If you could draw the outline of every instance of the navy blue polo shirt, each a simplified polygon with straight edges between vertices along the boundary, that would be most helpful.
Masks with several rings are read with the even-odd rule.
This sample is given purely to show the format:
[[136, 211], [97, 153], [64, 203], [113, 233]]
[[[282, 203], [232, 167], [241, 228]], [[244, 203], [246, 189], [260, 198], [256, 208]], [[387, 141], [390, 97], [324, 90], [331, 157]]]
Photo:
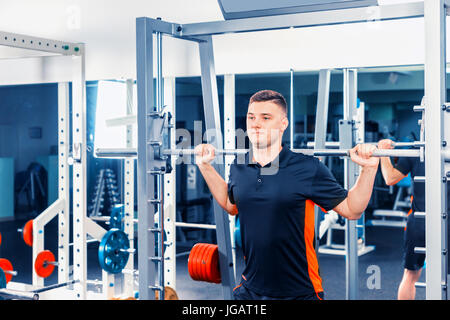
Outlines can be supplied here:
[[231, 166], [228, 187], [229, 200], [237, 206], [245, 261], [245, 268], [242, 275], [242, 285], [258, 294], [273, 297], [296, 297], [323, 292], [318, 263], [314, 246], [314, 203], [328, 211], [334, 208], [347, 197], [347, 192], [336, 180], [326, 166], [314, 157], [290, 151], [288, 147], [284, 146], [278, 156], [270, 163], [263, 167], [249, 160], [249, 152], [245, 156], [245, 160], [240, 163], [238, 156]]

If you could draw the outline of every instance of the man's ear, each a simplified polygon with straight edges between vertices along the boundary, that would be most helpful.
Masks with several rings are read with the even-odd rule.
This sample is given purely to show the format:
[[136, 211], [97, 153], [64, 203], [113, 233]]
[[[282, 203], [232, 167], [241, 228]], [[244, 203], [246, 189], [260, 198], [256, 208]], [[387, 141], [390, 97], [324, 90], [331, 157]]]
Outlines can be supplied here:
[[284, 131], [285, 131], [289, 125], [289, 121], [287, 117], [287, 116], [282, 120], [283, 130]]

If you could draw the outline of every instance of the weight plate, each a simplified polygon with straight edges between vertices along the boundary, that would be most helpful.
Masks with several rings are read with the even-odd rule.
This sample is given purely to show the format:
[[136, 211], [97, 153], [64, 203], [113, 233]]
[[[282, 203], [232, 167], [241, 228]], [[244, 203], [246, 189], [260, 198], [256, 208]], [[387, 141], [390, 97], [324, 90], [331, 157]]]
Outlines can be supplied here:
[[31, 247], [33, 244], [33, 220], [29, 220], [25, 225], [23, 229], [23, 239], [26, 244]]
[[0, 261], [0, 269], [2, 269], [5, 275], [6, 281], [6, 283], [9, 283], [12, 278], [13, 275], [9, 273], [6, 272], [9, 271], [13, 271], [13, 267], [10, 261], [4, 258], [1, 258]]
[[55, 257], [52, 252], [48, 250], [44, 250], [37, 255], [34, 266], [36, 274], [40, 277], [45, 278], [49, 277], [53, 272], [55, 268], [55, 265], [47, 263], [50, 262], [55, 262]]
[[106, 233], [103, 237], [100, 243], [98, 251], [99, 262], [102, 269], [110, 273], [120, 273], [123, 269], [127, 263], [129, 256], [129, 252], [121, 250], [125, 250], [130, 249], [129, 240], [126, 234], [122, 231], [118, 229], [114, 228]]

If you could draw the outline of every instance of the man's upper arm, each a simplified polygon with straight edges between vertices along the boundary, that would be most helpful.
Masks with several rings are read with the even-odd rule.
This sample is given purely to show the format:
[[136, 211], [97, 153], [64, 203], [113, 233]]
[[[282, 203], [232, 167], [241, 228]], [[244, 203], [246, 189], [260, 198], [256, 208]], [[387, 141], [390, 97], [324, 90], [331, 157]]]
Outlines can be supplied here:
[[341, 186], [336, 180], [328, 168], [322, 163], [316, 159], [316, 173], [313, 179], [310, 190], [311, 191], [310, 198], [312, 201], [323, 208], [328, 211], [336, 207], [346, 199], [348, 191]]
[[408, 174], [412, 169], [413, 164], [410, 158], [402, 157], [398, 159], [398, 161], [393, 167], [393, 169], [391, 173], [391, 179], [389, 180], [393, 181], [392, 185], [394, 185], [407, 176]]
[[400, 171], [394, 167], [392, 171], [391, 170], [391, 175], [390, 180], [393, 182], [389, 185], [394, 185], [398, 183], [401, 180], [407, 176], [407, 173], [406, 175], [404, 174]]

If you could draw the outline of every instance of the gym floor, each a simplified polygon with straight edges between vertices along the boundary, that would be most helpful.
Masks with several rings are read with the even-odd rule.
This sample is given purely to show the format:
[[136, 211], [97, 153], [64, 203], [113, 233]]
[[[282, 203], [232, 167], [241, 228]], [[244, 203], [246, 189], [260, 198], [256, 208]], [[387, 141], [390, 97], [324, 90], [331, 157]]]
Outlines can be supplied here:
[[[359, 257], [359, 300], [396, 300], [398, 286], [403, 273], [402, 260], [403, 228], [378, 227], [366, 227], [366, 245], [376, 245], [375, 250]], [[12, 279], [17, 282], [31, 283], [31, 249], [21, 240], [21, 236], [16, 230], [24, 225], [26, 220], [0, 222], [0, 231], [2, 235], [2, 243], [0, 247], [0, 258], [6, 258], [11, 261], [18, 275]], [[223, 296], [221, 285], [194, 281], [190, 278], [187, 269], [187, 255], [177, 258], [177, 282], [176, 289], [178, 296], [181, 300], [222, 300]], [[319, 254], [319, 263], [326, 300], [345, 300], [346, 294], [345, 267], [345, 257]], [[90, 243], [88, 247], [88, 279], [101, 279], [101, 270], [97, 259], [98, 243]], [[57, 254], [57, 244], [50, 239], [56, 239], [56, 219], [45, 228], [46, 235], [45, 248]], [[379, 266], [380, 276], [379, 288], [370, 289], [373, 277], [370, 266]], [[239, 279], [243, 269], [242, 251], [237, 250], [237, 279]], [[425, 290], [419, 287], [416, 291], [416, 300], [425, 300]], [[56, 272], [45, 281], [46, 286], [57, 282]], [[424, 281], [424, 271], [419, 281]]]

